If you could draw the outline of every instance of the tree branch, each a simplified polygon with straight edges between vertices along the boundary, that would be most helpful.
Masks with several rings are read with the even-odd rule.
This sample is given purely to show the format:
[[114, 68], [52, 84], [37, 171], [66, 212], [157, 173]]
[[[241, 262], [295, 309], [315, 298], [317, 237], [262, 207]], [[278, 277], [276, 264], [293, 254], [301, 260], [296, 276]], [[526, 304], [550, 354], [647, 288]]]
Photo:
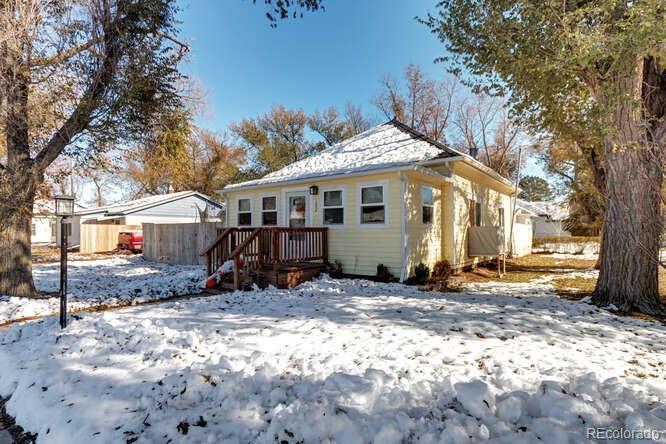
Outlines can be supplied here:
[[118, 35], [116, 20], [106, 25], [104, 31], [105, 46], [104, 51], [104, 59], [95, 73], [92, 82], [82, 97], [74, 111], [48, 142], [35, 159], [35, 163], [40, 170], [44, 171], [62, 152], [75, 136], [85, 130], [89, 123], [96, 104], [104, 95], [108, 86], [111, 82], [119, 60]]
[[94, 38], [73, 47], [65, 51], [60, 52], [54, 56], [41, 58], [32, 59], [29, 63], [33, 66], [42, 66], [59, 64], [64, 62], [78, 54], [89, 49], [95, 44], [100, 42], [100, 38]]
[[159, 36], [164, 38], [180, 46], [180, 51], [179, 51], [181, 55], [185, 52], [189, 52], [190, 48], [190, 46], [186, 43], [180, 41], [174, 37], [173, 37], [162, 32], [155, 33]]

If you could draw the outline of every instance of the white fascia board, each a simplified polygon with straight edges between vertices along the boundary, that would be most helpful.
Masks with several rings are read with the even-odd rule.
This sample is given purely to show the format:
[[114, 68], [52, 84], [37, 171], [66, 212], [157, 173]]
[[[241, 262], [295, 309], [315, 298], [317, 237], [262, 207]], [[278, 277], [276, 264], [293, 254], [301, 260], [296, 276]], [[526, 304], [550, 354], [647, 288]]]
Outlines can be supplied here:
[[[515, 191], [515, 184], [492, 169], [484, 165], [480, 162], [467, 155], [460, 155], [462, 156], [437, 159], [428, 161], [420, 162], [419, 165], [430, 166], [430, 165], [445, 164], [457, 161], [461, 161], [492, 177], [494, 179], [506, 186], [510, 187]], [[518, 192], [522, 192], [522, 189], [518, 187]]]
[[455, 180], [450, 176], [444, 175], [433, 170], [419, 165], [415, 165], [412, 169], [420, 173], [437, 179], [442, 181], [451, 183]]

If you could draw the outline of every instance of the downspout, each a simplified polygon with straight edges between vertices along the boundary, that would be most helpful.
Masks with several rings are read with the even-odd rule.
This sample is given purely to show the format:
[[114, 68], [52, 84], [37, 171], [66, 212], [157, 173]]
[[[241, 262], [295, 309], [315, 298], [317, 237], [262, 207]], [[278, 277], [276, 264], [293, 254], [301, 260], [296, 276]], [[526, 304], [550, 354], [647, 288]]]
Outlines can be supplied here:
[[514, 192], [513, 193], [511, 216], [509, 244], [509, 250], [510, 252], [509, 257], [514, 257], [515, 254], [513, 246], [514, 234], [514, 226], [515, 222], [517, 201], [519, 186], [521, 170], [522, 154], [522, 145], [519, 149], [518, 158], [517, 173]]
[[407, 278], [408, 271], [407, 270], [408, 242], [407, 226], [408, 208], [407, 179], [403, 172], [399, 172], [398, 174], [400, 178], [402, 199], [401, 212], [401, 247], [402, 251], [401, 255], [401, 259], [400, 282], [404, 282]]
[[224, 200], [225, 209], [224, 214], [224, 228], [228, 228], [229, 226], [228, 224], [229, 210], [228, 193], [223, 193], [222, 196]]
[[456, 184], [454, 181], [451, 185], [451, 194], [450, 198], [451, 208], [451, 229], [450, 227], [452, 233], [451, 258], [452, 259], [450, 265], [452, 269], [456, 269], [458, 261], [457, 241], [456, 236], [456, 200], [455, 196], [456, 190]]

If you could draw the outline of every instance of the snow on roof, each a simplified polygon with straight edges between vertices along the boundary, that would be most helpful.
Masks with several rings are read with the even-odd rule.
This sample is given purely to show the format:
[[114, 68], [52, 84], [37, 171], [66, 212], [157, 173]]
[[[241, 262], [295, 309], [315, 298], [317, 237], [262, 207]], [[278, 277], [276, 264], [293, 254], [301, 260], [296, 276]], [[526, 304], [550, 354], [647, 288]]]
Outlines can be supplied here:
[[559, 221], [566, 219], [569, 215], [569, 205], [565, 202], [551, 201], [535, 202], [531, 202], [520, 199], [517, 199], [516, 203], [519, 208], [539, 216], [547, 217], [552, 220]]
[[211, 197], [195, 191], [183, 191], [167, 194], [150, 196], [134, 200], [101, 207], [94, 208], [77, 212], [77, 214], [89, 214], [104, 213], [110, 215], [122, 215], [129, 214], [142, 209], [163, 204], [187, 197], [192, 196], [197, 196], [205, 200], [218, 207], [223, 208], [225, 204], [214, 201]]
[[286, 166], [259, 179], [228, 185], [223, 190], [228, 191], [249, 187], [328, 176], [332, 176], [370, 171], [402, 166], [418, 162], [448, 157], [465, 156], [461, 153], [429, 139], [396, 120], [391, 121], [374, 127], [358, 135], [343, 141], [309, 157]]

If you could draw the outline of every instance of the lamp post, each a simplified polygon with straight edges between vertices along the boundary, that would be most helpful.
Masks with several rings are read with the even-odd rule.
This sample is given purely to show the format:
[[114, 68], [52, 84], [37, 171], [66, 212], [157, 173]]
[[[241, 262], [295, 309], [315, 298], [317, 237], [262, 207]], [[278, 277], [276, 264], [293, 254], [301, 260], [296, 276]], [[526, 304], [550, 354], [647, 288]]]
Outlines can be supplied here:
[[60, 263], [60, 286], [59, 290], [60, 304], [60, 324], [61, 328], [65, 328], [67, 324], [67, 252], [69, 229], [71, 225], [69, 219], [74, 213], [74, 196], [59, 195], [55, 197], [55, 210], [56, 216], [60, 218], [60, 244], [61, 248]]

